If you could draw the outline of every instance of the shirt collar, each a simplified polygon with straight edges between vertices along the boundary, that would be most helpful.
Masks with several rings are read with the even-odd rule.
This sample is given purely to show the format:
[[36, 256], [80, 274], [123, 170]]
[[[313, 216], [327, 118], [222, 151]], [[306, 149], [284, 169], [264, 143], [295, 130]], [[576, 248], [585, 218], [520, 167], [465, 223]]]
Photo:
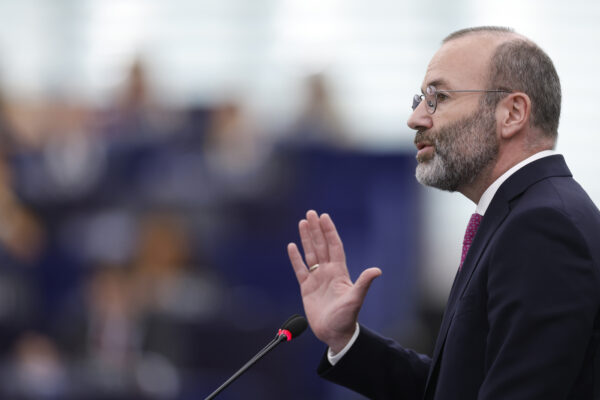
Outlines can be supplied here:
[[510, 176], [523, 167], [528, 164], [539, 159], [556, 154], [556, 152], [552, 150], [544, 150], [533, 155], [513, 166], [492, 183], [485, 191], [478, 202], [476, 209], [477, 214], [484, 215], [494, 196], [499, 188]]

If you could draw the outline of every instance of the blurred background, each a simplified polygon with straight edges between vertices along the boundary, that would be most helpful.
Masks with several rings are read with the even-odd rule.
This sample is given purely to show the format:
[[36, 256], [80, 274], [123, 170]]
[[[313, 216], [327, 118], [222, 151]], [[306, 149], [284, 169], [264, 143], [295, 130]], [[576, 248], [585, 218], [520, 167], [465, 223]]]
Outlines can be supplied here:
[[[463, 27], [494, 24], [512, 27], [536, 41], [553, 58], [563, 84], [563, 105], [558, 150], [565, 155], [574, 175], [598, 204], [600, 196], [598, 145], [598, 53], [600, 4], [581, 1], [505, 1], [275, 0], [0, 0], [0, 398], [18, 399], [203, 399], [272, 338], [282, 321], [302, 310], [298, 288], [284, 248], [297, 238], [297, 223], [308, 208], [331, 213], [344, 241], [353, 279], [367, 266], [379, 266], [385, 273], [373, 285], [360, 317], [361, 322], [422, 352], [431, 351], [446, 298], [459, 261], [462, 235], [474, 205], [460, 195], [422, 188], [415, 182], [413, 134], [406, 126], [413, 94], [418, 92], [429, 60], [446, 34]], [[224, 399], [361, 399], [318, 378], [314, 372], [325, 347], [310, 332], [270, 354], [220, 396]]]

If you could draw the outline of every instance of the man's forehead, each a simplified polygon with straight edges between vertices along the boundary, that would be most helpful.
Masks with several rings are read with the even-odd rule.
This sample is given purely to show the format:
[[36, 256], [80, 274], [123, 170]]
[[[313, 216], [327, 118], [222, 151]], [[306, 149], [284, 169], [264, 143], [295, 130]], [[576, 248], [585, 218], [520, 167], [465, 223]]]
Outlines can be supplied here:
[[422, 87], [433, 85], [440, 89], [472, 89], [483, 88], [487, 81], [490, 59], [497, 45], [504, 40], [497, 36], [481, 34], [473, 34], [444, 43], [430, 61]]

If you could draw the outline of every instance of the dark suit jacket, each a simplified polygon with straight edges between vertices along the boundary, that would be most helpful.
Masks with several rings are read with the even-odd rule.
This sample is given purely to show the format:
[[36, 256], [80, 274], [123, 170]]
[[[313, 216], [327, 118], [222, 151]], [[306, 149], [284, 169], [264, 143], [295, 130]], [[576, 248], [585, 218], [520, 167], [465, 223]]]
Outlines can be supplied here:
[[501, 185], [485, 214], [462, 268], [454, 281], [432, 358], [407, 350], [361, 326], [361, 333], [349, 352], [333, 368], [324, 357], [318, 369], [321, 376], [375, 399], [504, 400], [600, 399], [600, 213], [584, 191], [572, 178], [562, 156], [554, 155], [533, 162], [520, 169]]

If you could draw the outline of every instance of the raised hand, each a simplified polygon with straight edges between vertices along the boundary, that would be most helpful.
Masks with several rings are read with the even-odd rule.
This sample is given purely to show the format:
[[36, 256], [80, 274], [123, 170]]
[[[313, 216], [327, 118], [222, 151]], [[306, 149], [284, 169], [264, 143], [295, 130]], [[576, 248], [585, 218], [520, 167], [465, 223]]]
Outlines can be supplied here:
[[303, 303], [307, 319], [312, 330], [317, 337], [331, 348], [334, 353], [338, 352], [348, 343], [354, 332], [359, 312], [372, 281], [382, 273], [379, 268], [365, 269], [353, 285], [349, 276], [342, 242], [332, 221], [328, 214], [318, 215], [315, 211], [309, 210], [305, 219], [300, 221], [299, 226], [300, 237], [305, 256], [304, 261], [297, 246], [293, 242], [288, 245], [288, 254], [300, 286]]

